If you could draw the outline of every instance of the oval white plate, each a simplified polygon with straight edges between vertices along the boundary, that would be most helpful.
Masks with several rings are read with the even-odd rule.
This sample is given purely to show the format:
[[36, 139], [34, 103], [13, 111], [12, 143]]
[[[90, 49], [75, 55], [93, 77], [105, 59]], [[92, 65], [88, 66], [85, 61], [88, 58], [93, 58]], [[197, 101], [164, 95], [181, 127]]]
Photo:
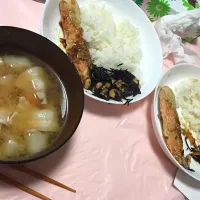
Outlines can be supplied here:
[[[130, 19], [135, 26], [139, 28], [140, 32], [141, 48], [143, 53], [143, 57], [140, 66], [141, 73], [142, 75], [142, 79], [144, 83], [141, 89], [141, 94], [134, 97], [131, 103], [138, 101], [144, 98], [152, 92], [158, 83], [161, 76], [162, 70], [162, 66], [163, 62], [162, 53], [160, 42], [156, 32], [152, 24], [147, 17], [143, 11], [131, 0], [98, 0], [103, 1], [110, 5], [113, 9], [113, 13], [114, 18], [121, 18], [119, 17]], [[59, 37], [62, 37], [62, 33], [61, 29], [59, 25], [60, 15], [58, 3], [58, 0], [48, 0], [45, 5], [41, 21], [41, 34], [59, 46], [60, 46]], [[99, 98], [95, 96], [88, 90], [84, 90], [86, 95], [103, 102], [114, 104], [122, 104], [125, 102], [119, 102], [112, 100], [107, 101]], [[80, 7], [86, 3], [86, 0], [77, 0], [80, 6]]]
[[[191, 158], [192, 161], [190, 167], [190, 168], [195, 170], [195, 172], [190, 171], [181, 166], [172, 155], [168, 149], [166, 145], [163, 137], [161, 124], [159, 119], [158, 116], [159, 112], [158, 107], [158, 101], [159, 87], [162, 86], [169, 86], [174, 92], [174, 90], [177, 85], [177, 84], [186, 79], [191, 78], [196, 78], [200, 79], [200, 67], [193, 65], [185, 63], [186, 64], [179, 64], [172, 67], [164, 74], [155, 90], [153, 102], [152, 106], [152, 110], [151, 114], [153, 127], [158, 141], [161, 147], [165, 153], [169, 158], [176, 166], [195, 179], [200, 181], [200, 164], [199, 164], [192, 159]], [[183, 147], [185, 151], [187, 148], [184, 141], [183, 142]]]

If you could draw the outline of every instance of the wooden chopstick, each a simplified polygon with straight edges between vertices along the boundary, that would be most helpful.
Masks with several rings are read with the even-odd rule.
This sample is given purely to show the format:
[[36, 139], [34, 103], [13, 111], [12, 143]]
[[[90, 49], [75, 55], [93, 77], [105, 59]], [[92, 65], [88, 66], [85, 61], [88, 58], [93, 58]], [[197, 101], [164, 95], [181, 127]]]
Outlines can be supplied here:
[[13, 168], [19, 171], [23, 172], [32, 176], [40, 179], [44, 181], [52, 184], [65, 189], [74, 193], [76, 193], [76, 190], [73, 189], [55, 180], [50, 178], [35, 171], [24, 166], [10, 166]]
[[43, 200], [51, 200], [51, 199], [39, 193], [34, 190], [33, 190], [30, 188], [29, 188], [22, 184], [4, 175], [0, 173], [0, 180], [1, 180], [6, 183], [9, 184], [10, 184], [16, 187], [21, 190], [30, 194]]

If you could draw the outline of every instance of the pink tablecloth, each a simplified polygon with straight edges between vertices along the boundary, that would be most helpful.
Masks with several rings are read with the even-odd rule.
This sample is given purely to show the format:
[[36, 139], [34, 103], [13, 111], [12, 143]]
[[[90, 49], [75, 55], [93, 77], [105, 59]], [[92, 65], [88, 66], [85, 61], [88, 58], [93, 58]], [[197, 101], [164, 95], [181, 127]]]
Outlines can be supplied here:
[[[183, 195], [175, 189], [172, 184], [177, 168], [167, 159], [157, 142], [151, 125], [150, 110], [152, 99], [152, 94], [149, 97], [139, 103], [133, 104], [129, 107], [108, 105], [100, 103], [86, 97], [85, 102], [85, 108], [82, 120], [78, 129], [74, 135], [66, 145], [51, 156], [36, 162], [29, 164], [28, 166], [45, 174], [76, 189], [76, 194], [71, 193], [18, 172], [7, 169], [5, 166], [1, 166], [0, 171], [10, 176], [49, 197], [54, 200], [133, 200], [137, 199], [144, 200], [184, 200]], [[0, 24], [16, 26], [39, 32], [41, 11], [44, 5], [30, 0], [0, 0]], [[0, 181], [0, 199], [5, 200], [32, 200], [36, 198]], [[171, 62], [166, 62], [167, 66]]]

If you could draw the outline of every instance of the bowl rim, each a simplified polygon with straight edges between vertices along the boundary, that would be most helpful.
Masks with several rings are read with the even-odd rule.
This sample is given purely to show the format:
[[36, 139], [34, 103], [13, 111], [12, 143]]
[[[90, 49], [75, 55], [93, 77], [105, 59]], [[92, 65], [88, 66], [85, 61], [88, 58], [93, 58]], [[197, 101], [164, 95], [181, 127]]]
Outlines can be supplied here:
[[[134, 9], [135, 9], [139, 10], [142, 16], [147, 20], [151, 27], [151, 29], [154, 33], [156, 39], [158, 43], [161, 54], [161, 61], [162, 65], [160, 67], [160, 73], [159, 77], [158, 77], [156, 82], [152, 88], [149, 92], [147, 92], [145, 96], [141, 97], [139, 97], [138, 99], [134, 99], [128, 103], [130, 104], [135, 103], [144, 99], [150, 95], [154, 90], [158, 84], [159, 82], [159, 80], [162, 75], [163, 58], [162, 53], [162, 49], [159, 37], [153, 25], [147, 16], [144, 12], [142, 12], [141, 8], [139, 8], [135, 2], [131, 0], [126, 0], [133, 4]], [[100, 102], [109, 104], [118, 105], [124, 105], [126, 102], [111, 100], [108, 101], [100, 98], [92, 94], [90, 94], [91, 91], [87, 89], [84, 89], [84, 95], [85, 95], [91, 98]], [[40, 32], [43, 37], [47, 37], [44, 34], [44, 23], [45, 15], [47, 11], [47, 7], [48, 7], [52, 0], [47, 0], [42, 11], [42, 15], [40, 21]]]
[[194, 64], [190, 64], [186, 62], [182, 63], [176, 64], [166, 70], [163, 74], [158, 84], [155, 89], [153, 97], [153, 99], [151, 107], [151, 117], [153, 129], [158, 142], [161, 148], [164, 152], [167, 157], [171, 160], [174, 165], [187, 174], [191, 177], [198, 181], [200, 181], [200, 178], [197, 177], [187, 170], [182, 166], [179, 163], [173, 156], [167, 147], [163, 137], [163, 133], [159, 131], [159, 129], [156, 120], [157, 117], [156, 114], [158, 110], [158, 92], [160, 88], [160, 84], [165, 76], [166, 76], [172, 71], [176, 68], [180, 68], [184, 66], [188, 65], [188, 67], [198, 68], [200, 71], [200, 67], [199, 66]]
[[[77, 119], [77, 121], [68, 137], [55, 148], [52, 148], [54, 149], [48, 151], [48, 152], [38, 156], [36, 154], [32, 159], [31, 157], [26, 159], [25, 157], [23, 160], [0, 160], [0, 164], [13, 165], [18, 164], [22, 164], [29, 163], [34, 161], [39, 160], [50, 155], [51, 154], [55, 152], [67, 143], [72, 136], [73, 136], [79, 125], [82, 117], [83, 115], [85, 98], [84, 97], [84, 93], [82, 88], [81, 93], [81, 97], [80, 101], [82, 105], [81, 108], [79, 116]], [[2, 28], [3, 29], [4, 29], [9, 32], [10, 32], [15, 29], [16, 30], [22, 31], [35, 36], [39, 38], [39, 37], [46, 42], [46, 44], [53, 46], [53, 48], [57, 48], [57, 50], [61, 52], [66, 56], [66, 54], [55, 44], [51, 41], [49, 40], [45, 37], [37, 33], [30, 30], [18, 27], [12, 26], [0, 26], [0, 32]], [[56, 74], [59, 78], [62, 83], [63, 83], [63, 79], [61, 79], [61, 78], [54, 69], [50, 66], [55, 72]], [[81, 78], [79, 77], [78, 72], [76, 73], [80, 84], [82, 85]], [[66, 93], [67, 93], [64, 83], [63, 85]], [[63, 130], [59, 133], [61, 133], [65, 130]], [[66, 125], [62, 126], [65, 127], [65, 126]], [[77, 71], [76, 68], [75, 70]]]

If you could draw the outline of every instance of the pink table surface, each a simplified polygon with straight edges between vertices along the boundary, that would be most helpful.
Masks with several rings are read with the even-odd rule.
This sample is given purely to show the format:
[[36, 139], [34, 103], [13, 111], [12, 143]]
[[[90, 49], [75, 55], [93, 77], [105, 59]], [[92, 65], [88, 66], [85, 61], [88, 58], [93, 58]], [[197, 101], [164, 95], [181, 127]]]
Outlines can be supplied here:
[[[55, 153], [44, 159], [28, 164], [29, 167], [41, 172], [67, 185], [71, 186], [78, 191], [74, 194], [31, 177], [7, 168], [1, 164], [0, 172], [12, 177], [54, 200], [131, 200], [135, 199], [146, 200], [184, 200], [183, 195], [172, 186], [173, 181], [177, 169], [168, 159], [164, 154], [155, 137], [151, 124], [150, 111], [152, 99], [152, 94], [141, 102], [133, 104], [129, 107], [123, 106], [103, 104], [86, 97], [85, 100], [85, 108], [82, 120], [78, 129], [74, 135], [67, 144]], [[42, 10], [44, 5], [30, 0], [0, 0], [0, 24], [20, 27], [28, 29], [39, 33], [40, 21]], [[37, 199], [32, 196], [0, 181], [0, 199], [5, 200], [32, 200]], [[169, 61], [165, 61], [165, 67], [169, 66], [173, 63]], [[194, 43], [193, 48], [198, 45]]]

